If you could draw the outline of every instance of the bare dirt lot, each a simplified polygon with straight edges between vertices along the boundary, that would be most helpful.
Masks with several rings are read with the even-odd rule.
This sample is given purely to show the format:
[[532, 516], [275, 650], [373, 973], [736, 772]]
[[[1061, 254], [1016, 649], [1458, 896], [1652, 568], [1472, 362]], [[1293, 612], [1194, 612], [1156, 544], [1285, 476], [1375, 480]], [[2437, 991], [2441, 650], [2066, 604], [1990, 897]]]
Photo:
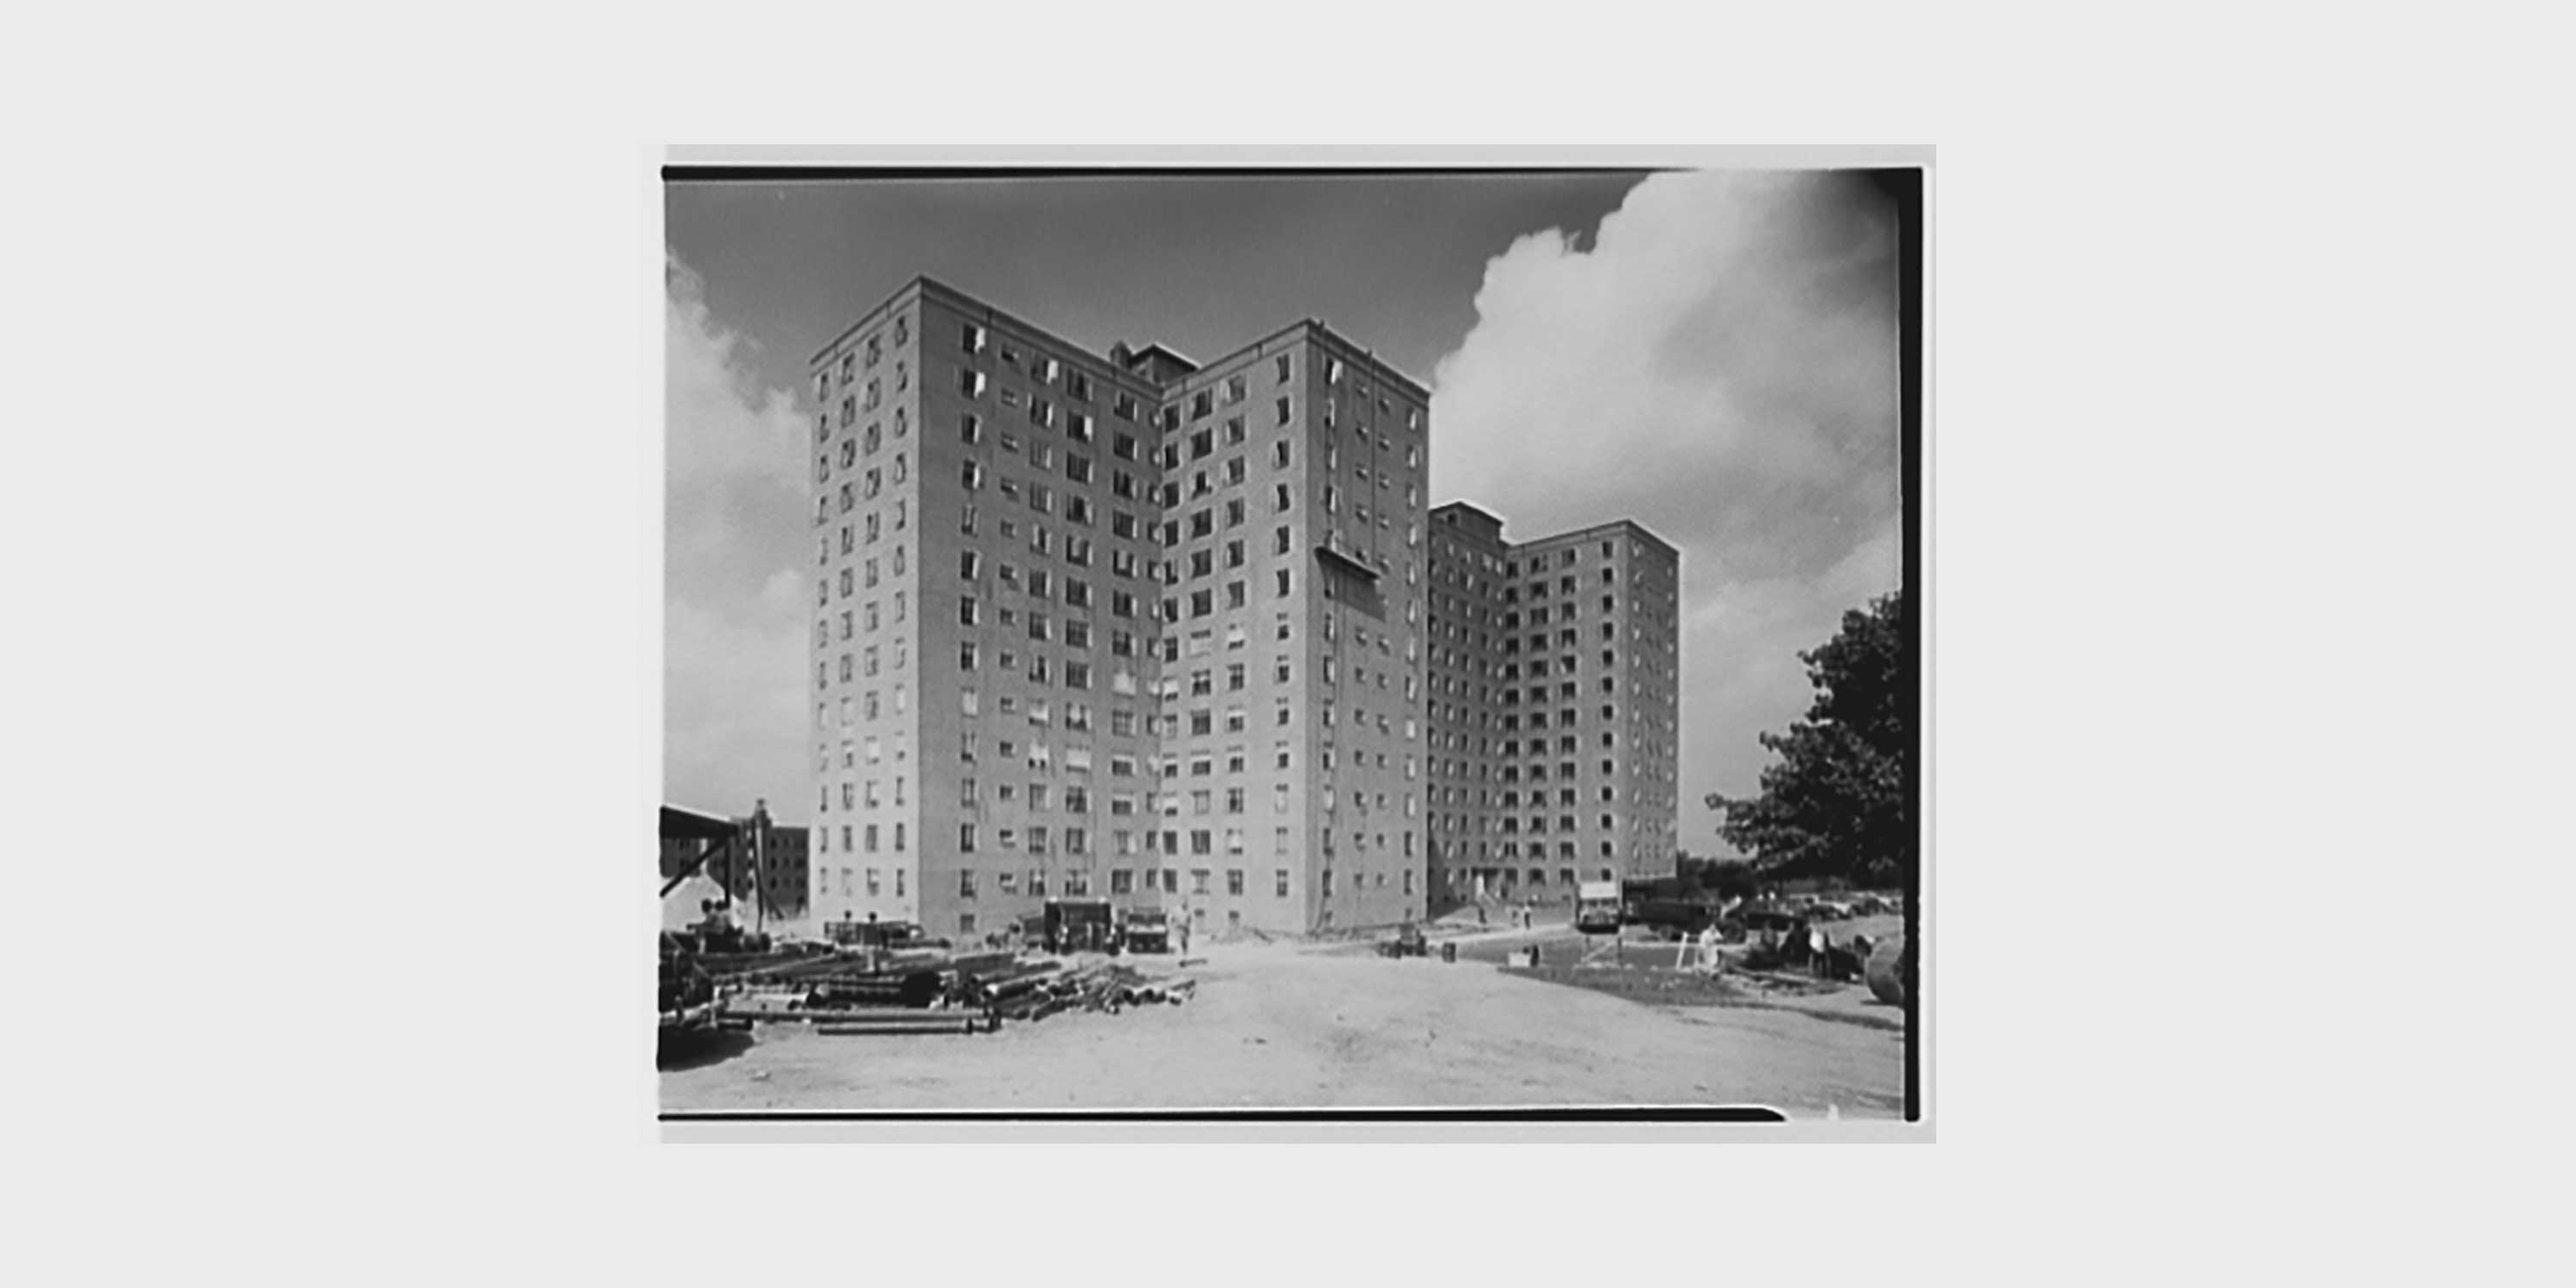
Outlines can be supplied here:
[[1903, 1034], [1780, 1010], [1658, 1007], [1512, 975], [1485, 964], [1300, 951], [1286, 946], [1217, 945], [1189, 972], [1200, 984], [1187, 1005], [1138, 1007], [1116, 1015], [1073, 1012], [976, 1036], [828, 1037], [781, 1023], [660, 1080], [666, 1110], [969, 1108], [1147, 1108], [1655, 1105], [1768, 1105], [1794, 1116], [1894, 1117], [1901, 1113]]

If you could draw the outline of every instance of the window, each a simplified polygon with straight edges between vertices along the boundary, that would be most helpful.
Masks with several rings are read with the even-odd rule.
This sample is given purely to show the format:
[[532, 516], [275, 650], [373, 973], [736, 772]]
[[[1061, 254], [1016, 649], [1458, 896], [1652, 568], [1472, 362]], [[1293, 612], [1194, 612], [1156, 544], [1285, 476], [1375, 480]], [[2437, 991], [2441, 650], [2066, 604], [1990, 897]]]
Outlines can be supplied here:
[[1276, 869], [1274, 892], [1276, 897], [1284, 898], [1289, 895], [1290, 874], [1287, 869]]
[[1291, 422], [1291, 401], [1288, 397], [1282, 396], [1275, 401], [1275, 424], [1284, 426]]

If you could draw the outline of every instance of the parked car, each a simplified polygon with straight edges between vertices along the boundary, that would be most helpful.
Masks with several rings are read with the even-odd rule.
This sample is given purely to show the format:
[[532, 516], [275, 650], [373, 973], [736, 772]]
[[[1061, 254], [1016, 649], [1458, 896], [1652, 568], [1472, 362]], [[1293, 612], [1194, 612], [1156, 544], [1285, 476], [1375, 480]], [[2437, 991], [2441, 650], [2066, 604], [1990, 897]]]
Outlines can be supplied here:
[[1738, 910], [1734, 919], [1744, 927], [1747, 942], [1768, 948], [1777, 948], [1804, 925], [1798, 914], [1781, 905], [1763, 903], [1750, 905]]

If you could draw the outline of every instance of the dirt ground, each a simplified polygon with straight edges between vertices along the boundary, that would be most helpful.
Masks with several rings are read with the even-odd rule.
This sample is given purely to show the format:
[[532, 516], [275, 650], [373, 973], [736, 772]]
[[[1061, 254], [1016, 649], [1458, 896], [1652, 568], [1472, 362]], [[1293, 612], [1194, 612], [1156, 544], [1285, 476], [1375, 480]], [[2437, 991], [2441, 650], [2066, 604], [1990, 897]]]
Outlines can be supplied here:
[[1648, 1105], [1768, 1105], [1796, 1117], [1894, 1117], [1902, 1113], [1902, 1033], [1779, 1010], [1653, 1007], [1581, 989], [1520, 978], [1486, 964], [1303, 951], [1285, 945], [1211, 946], [1192, 1001], [1107, 1014], [1074, 1012], [971, 1036], [828, 1037], [780, 1023], [661, 1077], [663, 1107], [676, 1110], [936, 1108], [1165, 1108]]

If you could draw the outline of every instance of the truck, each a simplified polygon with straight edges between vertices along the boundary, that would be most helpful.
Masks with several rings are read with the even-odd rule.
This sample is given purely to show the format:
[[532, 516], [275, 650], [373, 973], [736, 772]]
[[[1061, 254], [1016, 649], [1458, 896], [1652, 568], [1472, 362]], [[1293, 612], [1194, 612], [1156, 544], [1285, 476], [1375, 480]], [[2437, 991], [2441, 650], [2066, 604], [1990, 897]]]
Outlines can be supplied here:
[[1576, 929], [1587, 934], [1615, 933], [1622, 925], [1624, 903], [1620, 883], [1613, 881], [1584, 882], [1579, 885], [1575, 921]]
[[1126, 952], [1159, 954], [1171, 952], [1171, 933], [1169, 915], [1165, 909], [1139, 907], [1127, 909], [1120, 935], [1120, 942]]
[[1044, 904], [1044, 930], [1046, 947], [1050, 952], [1065, 953], [1089, 951], [1107, 951], [1115, 941], [1115, 927], [1111, 903], [1105, 899], [1057, 899]]

